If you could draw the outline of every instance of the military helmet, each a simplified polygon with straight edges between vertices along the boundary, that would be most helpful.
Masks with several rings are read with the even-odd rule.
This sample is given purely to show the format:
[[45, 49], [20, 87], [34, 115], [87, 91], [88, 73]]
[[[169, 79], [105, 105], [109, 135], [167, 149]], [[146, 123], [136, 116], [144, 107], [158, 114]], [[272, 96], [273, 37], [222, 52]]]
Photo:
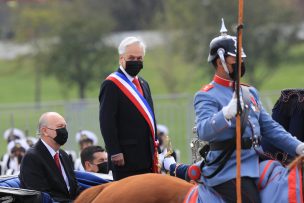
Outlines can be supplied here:
[[[218, 53], [219, 50], [222, 50], [224, 55], [224, 56], [228, 56], [228, 55], [236, 57], [237, 49], [237, 40], [235, 36], [231, 36], [227, 34], [227, 30], [224, 23], [224, 21], [222, 18], [222, 26], [220, 31], [221, 35], [217, 37], [214, 38], [210, 43], [210, 47], [208, 59], [208, 62], [211, 62], [219, 56]], [[242, 49], [242, 57], [246, 57], [246, 56]]]

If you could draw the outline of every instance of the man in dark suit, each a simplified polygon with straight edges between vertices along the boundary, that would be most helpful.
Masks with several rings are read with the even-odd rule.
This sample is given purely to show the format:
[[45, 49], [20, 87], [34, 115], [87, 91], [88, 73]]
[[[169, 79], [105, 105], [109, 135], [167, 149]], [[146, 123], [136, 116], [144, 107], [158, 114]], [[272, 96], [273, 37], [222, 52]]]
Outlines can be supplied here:
[[142, 78], [137, 76], [140, 71], [143, 67], [143, 62], [145, 51], [145, 46], [142, 41], [135, 37], [126, 37], [120, 44], [118, 48], [119, 56], [119, 62], [120, 66], [117, 71], [111, 74], [102, 84], [99, 96], [100, 108], [99, 116], [101, 132], [104, 139], [107, 151], [109, 155], [109, 167], [113, 173], [114, 180], [118, 180], [133, 175], [154, 172], [158, 172], [158, 167], [155, 132], [156, 128], [154, 114], [152, 97], [148, 83]]
[[31, 189], [49, 193], [54, 200], [60, 202], [70, 202], [75, 199], [79, 192], [77, 181], [76, 181], [72, 163], [69, 158], [68, 154], [63, 150], [59, 148], [65, 144], [68, 138], [68, 133], [66, 127], [66, 121], [62, 116], [55, 112], [47, 112], [40, 117], [39, 124], [39, 129], [40, 139], [33, 147], [27, 151], [22, 161], [19, 176], [22, 188]]

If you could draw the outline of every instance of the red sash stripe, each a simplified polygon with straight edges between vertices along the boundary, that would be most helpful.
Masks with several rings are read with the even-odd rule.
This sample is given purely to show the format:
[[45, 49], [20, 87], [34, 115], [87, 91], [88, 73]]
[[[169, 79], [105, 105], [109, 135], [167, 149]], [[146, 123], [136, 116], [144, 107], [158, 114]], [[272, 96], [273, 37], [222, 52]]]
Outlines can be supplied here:
[[303, 178], [302, 180], [302, 169], [303, 171], [302, 167], [299, 167], [299, 176], [300, 188], [300, 199], [301, 203], [303, 203], [303, 193], [301, 191], [303, 191], [302, 186], [303, 188], [302, 182]]
[[294, 167], [290, 172], [288, 178], [288, 195], [289, 203], [295, 203], [299, 202], [297, 200], [297, 191], [296, 193], [297, 189], [296, 187], [297, 179], [297, 175], [296, 171], [297, 167]]
[[195, 184], [195, 186], [191, 187], [188, 192], [184, 199], [184, 202], [182, 203], [196, 203], [198, 196], [198, 188]]
[[268, 162], [265, 167], [262, 173], [262, 174], [259, 179], [258, 186], [257, 184], [258, 190], [262, 190], [263, 189], [261, 184], [262, 184], [263, 181], [267, 171], [271, 164], [272, 164], [273, 160], [272, 160], [268, 161]]

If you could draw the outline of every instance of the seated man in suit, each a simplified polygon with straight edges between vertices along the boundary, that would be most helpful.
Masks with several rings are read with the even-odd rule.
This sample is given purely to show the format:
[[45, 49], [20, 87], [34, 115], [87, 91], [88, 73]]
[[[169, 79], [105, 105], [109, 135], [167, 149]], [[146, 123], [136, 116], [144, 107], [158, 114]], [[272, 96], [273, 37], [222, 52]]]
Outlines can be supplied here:
[[78, 184], [75, 178], [75, 175], [73, 170], [73, 166], [66, 152], [59, 148], [65, 144], [68, 138], [68, 133], [66, 127], [66, 121], [61, 115], [55, 112], [47, 112], [40, 117], [38, 129], [40, 137], [39, 141], [32, 148], [27, 151], [22, 161], [19, 176], [22, 188], [31, 189], [49, 193], [54, 200], [60, 202], [70, 202], [76, 198], [79, 192]]

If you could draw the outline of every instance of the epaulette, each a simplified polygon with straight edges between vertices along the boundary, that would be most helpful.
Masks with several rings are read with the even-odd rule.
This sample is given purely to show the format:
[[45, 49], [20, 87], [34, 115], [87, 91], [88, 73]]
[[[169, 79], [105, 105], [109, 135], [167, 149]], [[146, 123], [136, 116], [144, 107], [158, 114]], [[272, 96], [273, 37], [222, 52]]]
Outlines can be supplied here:
[[201, 91], [206, 92], [213, 88], [215, 86], [212, 84], [208, 84], [204, 86], [201, 88]]

